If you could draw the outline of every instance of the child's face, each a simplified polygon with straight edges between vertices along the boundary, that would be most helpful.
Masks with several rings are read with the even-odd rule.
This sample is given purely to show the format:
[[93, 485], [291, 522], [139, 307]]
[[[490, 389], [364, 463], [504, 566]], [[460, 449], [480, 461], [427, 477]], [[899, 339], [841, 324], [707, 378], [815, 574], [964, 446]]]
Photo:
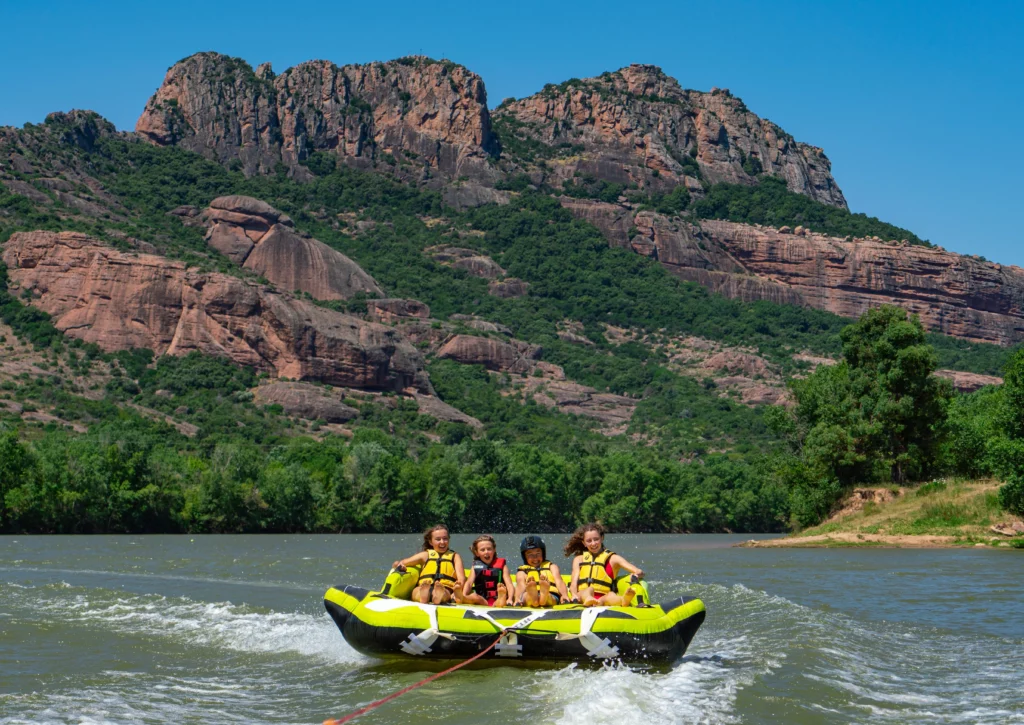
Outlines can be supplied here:
[[495, 545], [488, 541], [482, 541], [476, 544], [474, 554], [483, 562], [489, 564], [494, 560], [496, 552], [495, 552]]
[[445, 530], [442, 529], [436, 530], [431, 534], [431, 543], [434, 550], [440, 553], [444, 553], [449, 548], [449, 532]]
[[527, 563], [530, 566], [536, 567], [543, 562], [543, 551], [539, 548], [531, 548], [533, 549], [528, 549], [524, 552], [524, 556]]
[[589, 552], [596, 555], [603, 549], [603, 539], [600, 533], [594, 530], [588, 530], [584, 535], [583, 543]]

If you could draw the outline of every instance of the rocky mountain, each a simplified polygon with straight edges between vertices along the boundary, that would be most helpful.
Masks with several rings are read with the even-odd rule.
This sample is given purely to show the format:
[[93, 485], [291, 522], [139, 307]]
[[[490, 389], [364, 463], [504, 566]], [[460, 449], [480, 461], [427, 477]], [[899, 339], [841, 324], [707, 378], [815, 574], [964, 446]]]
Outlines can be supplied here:
[[784, 178], [790, 190], [830, 205], [846, 207], [846, 201], [831, 173], [831, 164], [822, 149], [795, 140], [773, 122], [758, 117], [726, 89], [713, 89], [709, 92], [686, 90], [654, 65], [633, 65], [597, 77], [546, 86], [540, 93], [521, 100], [507, 99], [492, 115], [512, 151], [524, 146], [527, 169], [537, 166], [529, 161], [546, 161], [542, 175], [558, 187], [577, 176], [588, 175], [611, 182], [664, 191], [682, 183], [692, 193], [702, 194], [703, 183], [755, 183], [761, 173]]
[[[509, 251], [516, 237], [561, 227], [556, 216], [516, 217], [508, 238], [501, 219], [458, 214], [494, 202], [515, 206], [531, 191], [599, 228], [610, 245], [653, 259], [675, 276], [734, 299], [800, 305], [852, 317], [879, 303], [909, 307], [932, 329], [970, 340], [1009, 344], [1022, 339], [1022, 270], [883, 238], [827, 235], [801, 226], [760, 225], [702, 217], [686, 204], [727, 183], [756, 189], [767, 176], [783, 180], [788, 193], [840, 215], [850, 215], [823, 150], [797, 141], [725, 90], [689, 91], [656, 67], [640, 65], [553, 86], [489, 112], [483, 80], [459, 64], [416, 57], [357, 66], [310, 61], [280, 73], [214, 53], [200, 53], [174, 64], [140, 116], [134, 133], [120, 133], [93, 112], [53, 113], [42, 126], [0, 130], [0, 228], [9, 294], [50, 315], [58, 331], [108, 351], [152, 350], [157, 356], [201, 351], [288, 380], [259, 392], [260, 401], [337, 425], [354, 415], [346, 395], [303, 387], [312, 383], [371, 393], [394, 392], [436, 418], [478, 427], [484, 424], [432, 397], [427, 361], [481, 367], [505, 383], [502, 393], [598, 421], [604, 433], [624, 433], [637, 409], [649, 353], [663, 356], [665, 369], [705, 385], [707, 395], [751, 406], [786, 401], [785, 379], [807, 352], [792, 344], [766, 367], [704, 365], [693, 349], [732, 350], [728, 344], [677, 334], [671, 343], [633, 329], [611, 349], [595, 349], [592, 309], [618, 272], [605, 276], [602, 289], [585, 291], [571, 313], [536, 307], [575, 294], [550, 283], [551, 272], [575, 264], [572, 249]], [[602, 367], [619, 350], [648, 350], [618, 384], [603, 378]], [[341, 191], [387, 177], [390, 181], [367, 196], [339, 201]], [[163, 163], [181, 164], [172, 175], [157, 175], [137, 189], [132, 179]], [[337, 173], [375, 172], [333, 185]], [[415, 270], [416, 285], [401, 275], [403, 265]], [[411, 237], [405, 256], [388, 256]], [[191, 151], [216, 163], [201, 168]], [[420, 193], [427, 195], [412, 207], [399, 206]], [[740, 358], [757, 352], [744, 341]], [[602, 325], [617, 310], [601, 310]]]
[[487, 162], [495, 151], [483, 80], [458, 64], [415, 56], [384, 63], [339, 66], [327, 61], [308, 61], [275, 75], [268, 63], [254, 69], [243, 61], [215, 53], [197, 53], [172, 66], [135, 125], [137, 133], [156, 145], [177, 145], [229, 165], [236, 165], [248, 174], [270, 173], [280, 164], [301, 179], [311, 176], [301, 164], [317, 152], [326, 152], [339, 161], [366, 169], [384, 165], [403, 179], [425, 180], [433, 176], [490, 180], [496, 176]]

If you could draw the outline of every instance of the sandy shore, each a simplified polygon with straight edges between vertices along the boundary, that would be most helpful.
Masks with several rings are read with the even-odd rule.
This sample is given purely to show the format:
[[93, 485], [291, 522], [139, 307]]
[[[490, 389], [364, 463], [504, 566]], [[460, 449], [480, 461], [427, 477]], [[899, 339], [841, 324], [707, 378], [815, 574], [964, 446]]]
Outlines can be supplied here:
[[764, 540], [752, 540], [738, 544], [737, 546], [756, 548], [817, 548], [835, 546], [868, 545], [868, 546], [902, 548], [944, 548], [970, 546], [975, 544], [963, 543], [954, 543], [957, 539], [952, 536], [928, 535], [901, 535], [842, 533], [836, 533], [789, 537]]

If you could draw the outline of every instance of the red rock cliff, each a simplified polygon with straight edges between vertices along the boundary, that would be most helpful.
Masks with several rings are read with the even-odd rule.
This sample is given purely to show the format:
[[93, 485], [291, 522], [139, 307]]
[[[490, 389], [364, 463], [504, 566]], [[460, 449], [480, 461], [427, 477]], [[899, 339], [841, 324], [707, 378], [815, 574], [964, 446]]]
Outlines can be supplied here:
[[70, 336], [95, 343], [107, 351], [145, 347], [158, 354], [184, 354], [197, 350], [293, 379], [316, 380], [339, 386], [400, 391], [410, 386], [431, 393], [421, 354], [392, 328], [322, 308], [260, 285], [219, 273], [204, 273], [158, 255], [120, 253], [78, 232], [33, 232], [13, 234], [2, 251], [12, 291], [32, 290], [31, 304], [51, 314], [57, 327]]
[[578, 147], [549, 165], [558, 183], [578, 172], [614, 182], [668, 189], [681, 183], [699, 194], [701, 187], [694, 168], [694, 162], [707, 182], [753, 183], [759, 171], [785, 179], [790, 190], [834, 206], [846, 207], [846, 202], [831, 173], [831, 164], [822, 149], [798, 142], [775, 124], [750, 112], [742, 101], [723, 89], [704, 92], [682, 89], [678, 82], [653, 65], [634, 65], [591, 79], [569, 81], [558, 86], [550, 85], [534, 96], [502, 104], [493, 114], [496, 127], [559, 149]]
[[647, 211], [637, 212], [623, 205], [563, 198], [562, 206], [601, 229], [612, 246], [627, 248], [655, 259], [679, 277], [699, 283], [717, 293], [747, 301], [764, 300], [819, 308], [854, 319], [873, 306], [893, 303], [918, 314], [926, 328], [962, 338], [1005, 345], [1024, 341], [1024, 270], [932, 248], [865, 239], [836, 238], [798, 228], [781, 230], [717, 220], [700, 220], [699, 225]]
[[328, 151], [344, 162], [367, 168], [385, 160], [398, 175], [415, 180], [433, 172], [449, 177], [492, 178], [487, 161], [493, 142], [483, 80], [463, 67], [450, 62], [411, 57], [385, 63], [339, 66], [327, 61], [308, 61], [275, 76], [267, 63], [254, 70], [246, 62], [215, 53], [198, 53], [172, 66], [136, 124], [136, 132], [157, 145], [179, 145], [226, 164], [237, 160], [247, 174], [266, 173], [282, 162], [300, 176], [299, 162], [315, 151]]

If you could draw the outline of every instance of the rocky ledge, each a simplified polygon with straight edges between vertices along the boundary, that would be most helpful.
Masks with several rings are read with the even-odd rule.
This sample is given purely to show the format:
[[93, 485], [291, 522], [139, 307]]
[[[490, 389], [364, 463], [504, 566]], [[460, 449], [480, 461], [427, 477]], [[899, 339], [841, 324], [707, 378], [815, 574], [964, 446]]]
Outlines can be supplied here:
[[918, 315], [926, 328], [960, 338], [1005, 345], [1024, 341], [1024, 269], [985, 261], [936, 248], [866, 239], [832, 237], [799, 227], [781, 229], [716, 220], [700, 220], [699, 225], [648, 211], [638, 212], [623, 204], [563, 198], [562, 206], [601, 229], [611, 245], [626, 248], [657, 260], [675, 275], [700, 284], [714, 292], [746, 301], [762, 300], [820, 308], [853, 319], [874, 305], [896, 304]]

